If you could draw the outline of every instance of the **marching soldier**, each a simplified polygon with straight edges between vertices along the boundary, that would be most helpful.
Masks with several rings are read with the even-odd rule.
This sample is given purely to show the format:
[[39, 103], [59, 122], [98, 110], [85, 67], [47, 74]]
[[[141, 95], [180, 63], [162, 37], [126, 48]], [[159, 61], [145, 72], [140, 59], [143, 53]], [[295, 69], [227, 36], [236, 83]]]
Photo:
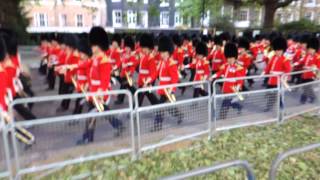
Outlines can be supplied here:
[[222, 38], [221, 40], [220, 36], [215, 36], [214, 39], [214, 47], [210, 53], [209, 52], [208, 60], [210, 60], [212, 64], [211, 69], [213, 74], [217, 73], [219, 71], [221, 66], [226, 63], [226, 59], [224, 55], [222, 43]]
[[[111, 46], [110, 46], [109, 50], [106, 51], [106, 54], [109, 58], [110, 63], [112, 67], [113, 76], [117, 79], [120, 84], [121, 82], [121, 80], [119, 76], [120, 75], [121, 61], [121, 53], [122, 53], [120, 48], [121, 42], [121, 36], [118, 34], [114, 34], [112, 38]], [[113, 82], [113, 79], [111, 79], [114, 84], [115, 83], [117, 82]]]
[[50, 40], [51, 40], [49, 44], [48, 57], [48, 61], [47, 68], [48, 70], [47, 75], [48, 89], [46, 90], [54, 90], [56, 77], [55, 76], [55, 66], [58, 62], [58, 56], [60, 51], [60, 47], [59, 45], [55, 34], [50, 34]]
[[[224, 50], [224, 54], [227, 59], [227, 63], [221, 66], [220, 70], [215, 74], [211, 77], [211, 79], [215, 79], [220, 77], [227, 78], [233, 78], [244, 77], [245, 73], [244, 68], [240, 65], [236, 63], [236, 61], [238, 57], [238, 50], [235, 44], [231, 43], [227, 43], [225, 46]], [[224, 120], [227, 116], [230, 107], [231, 107], [238, 110], [238, 113], [241, 113], [242, 107], [242, 105], [237, 100], [242, 98], [239, 94], [237, 98], [232, 98], [226, 97], [228, 98], [223, 99], [222, 106], [220, 112], [220, 118]], [[222, 86], [222, 92], [225, 94], [234, 93], [238, 93], [242, 90], [244, 82], [243, 80], [232, 80], [228, 81], [225, 81]]]
[[[287, 73], [291, 72], [291, 64], [290, 60], [285, 57], [284, 54], [287, 48], [287, 44], [286, 40], [282, 37], [276, 37], [272, 42], [272, 47], [275, 52], [275, 55], [271, 58], [264, 71], [262, 74], [266, 74], [277, 75], [268, 79], [267, 89], [270, 89], [277, 88], [278, 84], [278, 79], [283, 73]], [[273, 107], [276, 101], [276, 94], [274, 93], [269, 93], [267, 96], [267, 106], [265, 110], [263, 111], [267, 112], [270, 111]], [[282, 106], [282, 102], [280, 105]]]
[[[159, 51], [161, 55], [161, 59], [159, 73], [159, 85], [166, 85], [175, 84], [179, 82], [178, 69], [178, 67], [175, 61], [172, 56], [173, 52], [174, 52], [174, 48], [173, 44], [171, 40], [168, 36], [162, 36], [159, 40]], [[173, 102], [175, 101], [174, 94], [176, 88], [166, 88], [164, 89], [160, 89], [156, 92], [160, 95], [160, 98], [158, 104], [160, 103], [164, 103], [168, 101]], [[163, 111], [159, 110], [161, 111], [156, 113], [156, 117], [154, 123], [154, 127], [153, 131], [157, 131], [162, 129], [163, 115]], [[175, 107], [173, 108], [168, 109], [169, 113], [170, 113], [178, 118], [177, 123], [178, 124], [182, 123], [183, 115], [177, 108], [178, 107]]]
[[[153, 48], [154, 48], [154, 41], [153, 37], [149, 34], [142, 34], [140, 38], [140, 44], [141, 48], [140, 61], [138, 79], [138, 86], [139, 88], [151, 86], [153, 85], [157, 77], [157, 69], [154, 57], [151, 53]], [[157, 104], [158, 101], [156, 96], [151, 92], [146, 92], [139, 94], [139, 98], [138, 96], [139, 102], [139, 106], [141, 106], [143, 102], [144, 96], [147, 96], [151, 104]]]
[[[250, 68], [252, 64], [253, 59], [251, 55], [248, 51], [249, 51], [249, 41], [245, 38], [244, 37], [239, 39], [238, 48], [239, 57], [238, 58], [237, 63], [243, 67], [247, 77], [251, 75], [250, 70]], [[248, 79], [249, 87], [251, 87], [254, 82], [253, 83], [253, 79]], [[245, 85], [243, 89], [245, 91], [249, 90]]]
[[[107, 34], [102, 27], [93, 27], [90, 32], [89, 36], [92, 53], [92, 63], [90, 67], [89, 78], [89, 92], [105, 92], [111, 89], [110, 82], [111, 78], [112, 68], [110, 60], [105, 53], [108, 49], [109, 43]], [[89, 111], [99, 111], [110, 110], [108, 104], [110, 100], [110, 97], [106, 95], [107, 96], [97, 97], [93, 96], [88, 98], [89, 102], [88, 103]], [[96, 124], [96, 118], [91, 119], [86, 121], [86, 126], [82, 138], [76, 143], [79, 144], [89, 143], [94, 141], [94, 135]], [[109, 122], [116, 131], [115, 136], [120, 136], [124, 130], [124, 126], [120, 120], [113, 116], [108, 118]]]
[[[132, 37], [130, 36], [126, 36], [124, 40], [124, 51], [121, 58], [121, 64], [122, 66], [120, 76], [121, 80], [119, 81], [121, 82], [120, 89], [126, 89], [130, 90], [133, 95], [135, 91], [135, 89], [133, 86], [133, 76], [136, 68], [139, 63], [136, 57], [136, 53], [134, 51], [134, 47], [135, 43]], [[117, 102], [116, 100], [115, 104], [122, 104], [124, 100], [125, 95], [123, 94], [119, 95], [118, 94]]]
[[[309, 71], [302, 74], [302, 83], [308, 83], [314, 81], [317, 77], [318, 70], [320, 69], [320, 65], [319, 60], [320, 62], [320, 57], [317, 53], [317, 52], [319, 48], [319, 42], [317, 38], [311, 38], [308, 40], [307, 47], [307, 52], [306, 56], [299, 61], [294, 64], [294, 66], [302, 66], [304, 70], [309, 70]], [[301, 105], [306, 103], [309, 98], [310, 102], [311, 103], [312, 103], [316, 100], [316, 96], [314, 91], [311, 85], [310, 86], [306, 86], [303, 88], [303, 92], [300, 98]]]

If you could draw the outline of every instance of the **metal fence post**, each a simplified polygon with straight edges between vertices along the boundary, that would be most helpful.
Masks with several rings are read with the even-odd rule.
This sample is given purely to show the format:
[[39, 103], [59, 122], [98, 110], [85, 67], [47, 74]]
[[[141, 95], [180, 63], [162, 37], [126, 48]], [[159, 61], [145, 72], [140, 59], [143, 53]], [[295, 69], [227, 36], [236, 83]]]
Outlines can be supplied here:
[[138, 112], [139, 108], [139, 101], [138, 94], [139, 96], [139, 91], [136, 91], [134, 95], [134, 100], [135, 108], [134, 106], [135, 119], [136, 135], [136, 139], [135, 137], [137, 145], [136, 146], [136, 158], [140, 158], [141, 154], [141, 138], [140, 125], [140, 121], [139, 110]]
[[208, 140], [211, 140], [212, 136], [212, 108], [211, 93], [211, 82], [209, 81], [207, 81], [208, 85]]
[[269, 173], [269, 179], [271, 180], [275, 180], [276, 178], [277, 170], [281, 162], [286, 158], [292, 155], [293, 155], [305, 152], [318, 148], [320, 148], [320, 143], [316, 143], [318, 144], [313, 144], [306, 146], [289, 150], [280, 154], [278, 154], [277, 158], [273, 160]]
[[277, 112], [278, 121], [281, 122], [282, 118], [282, 106], [284, 105], [282, 99], [281, 100], [282, 96], [281, 95], [282, 87], [281, 78], [284, 76], [278, 75], [277, 78], [277, 97], [278, 95], [277, 102], [277, 106], [275, 107], [278, 107]]
[[8, 176], [10, 180], [13, 180], [12, 167], [11, 161], [10, 158], [10, 152], [8, 138], [8, 127], [4, 121], [3, 117], [0, 118], [0, 123], [2, 123], [2, 125], [0, 127], [1, 128], [3, 129], [0, 129], [0, 133], [2, 133], [3, 143], [4, 152], [6, 164]]

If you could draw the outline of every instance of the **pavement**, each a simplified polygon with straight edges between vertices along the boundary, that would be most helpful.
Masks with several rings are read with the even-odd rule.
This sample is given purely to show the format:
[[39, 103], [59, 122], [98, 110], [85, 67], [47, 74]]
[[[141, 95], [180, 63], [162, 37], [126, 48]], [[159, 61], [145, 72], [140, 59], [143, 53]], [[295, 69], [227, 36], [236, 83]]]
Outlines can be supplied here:
[[[115, 131], [111, 126], [107, 117], [98, 118], [95, 134], [95, 142], [87, 145], [76, 145], [76, 141], [80, 139], [84, 130], [86, 119], [80, 118], [74, 121], [69, 120], [56, 122], [52, 120], [53, 117], [71, 115], [74, 108], [74, 100], [72, 100], [68, 111], [62, 113], [55, 110], [60, 106], [60, 101], [51, 101], [35, 103], [32, 111], [38, 118], [47, 118], [43, 123], [35, 124], [27, 128], [36, 137], [36, 143], [27, 149], [23, 144], [18, 143], [18, 149], [21, 168], [28, 168], [91, 155], [98, 155], [108, 152], [113, 152], [119, 150], [128, 150], [132, 147], [131, 140], [132, 129], [130, 119], [130, 113], [120, 114], [114, 115], [122, 121], [125, 127], [123, 134], [119, 137], [115, 137]], [[183, 114], [183, 122], [178, 125], [176, 116], [177, 112], [168, 107], [154, 108], [149, 108], [139, 111], [140, 139], [140, 146], [145, 147], [177, 138], [187, 135], [194, 134], [208, 130], [209, 117], [208, 100], [194, 99], [193, 101], [177, 105], [177, 109]], [[218, 115], [217, 122], [212, 124], [219, 129], [230, 128], [249, 125], [267, 120], [276, 120], [277, 116], [277, 109], [275, 108], [268, 112], [264, 112], [266, 105], [266, 92], [256, 92], [245, 95], [245, 100], [241, 103], [244, 109], [239, 113], [237, 109], [229, 109], [228, 115], [226, 119], [221, 119]], [[47, 91], [46, 78], [38, 73], [37, 69], [41, 58], [40, 53], [36, 47], [20, 47], [21, 58], [23, 63], [29, 66], [31, 70], [32, 80], [32, 88], [37, 96], [44, 96], [57, 95], [58, 83], [58, 78], [54, 91]], [[291, 92], [287, 91], [285, 101], [286, 115], [290, 115], [301, 111], [310, 109], [320, 105], [319, 99], [312, 104], [308, 103], [301, 105], [299, 99], [302, 92], [302, 88], [296, 88]], [[162, 111], [165, 115], [164, 117], [163, 130], [156, 132], [151, 132], [156, 111]], [[177, 101], [188, 99], [192, 99], [193, 88], [189, 87], [183, 96], [178, 89], [176, 95]], [[117, 98], [113, 96], [110, 105], [110, 109], [120, 109], [128, 107], [128, 99], [125, 99], [124, 105], [115, 105], [113, 101]], [[0, 173], [4, 168], [4, 154], [2, 146], [3, 140], [1, 137], [0, 142]], [[256, 80], [254, 86], [249, 90], [261, 90], [266, 88], [261, 86], [263, 79], [261, 78]], [[223, 98], [216, 98], [217, 111], [212, 114], [219, 114]], [[147, 108], [150, 104], [146, 97], [143, 106]], [[320, 85], [313, 87], [319, 95]], [[16, 122], [24, 121], [18, 114]], [[119, 89], [119, 84], [112, 88]]]

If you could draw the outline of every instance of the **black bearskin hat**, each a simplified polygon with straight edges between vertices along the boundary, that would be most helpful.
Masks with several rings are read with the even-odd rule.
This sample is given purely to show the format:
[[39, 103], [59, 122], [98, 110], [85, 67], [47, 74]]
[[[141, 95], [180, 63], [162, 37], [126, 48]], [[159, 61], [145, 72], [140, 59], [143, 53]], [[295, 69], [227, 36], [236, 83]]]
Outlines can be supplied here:
[[161, 52], [169, 52], [169, 54], [172, 54], [174, 50], [174, 46], [172, 40], [167, 36], [161, 36], [159, 39], [158, 51]]
[[206, 56], [208, 55], [208, 49], [206, 43], [202, 42], [199, 42], [196, 46], [196, 54]]
[[132, 50], [134, 50], [135, 46], [135, 43], [132, 37], [130, 36], [126, 36], [124, 40], [124, 46], [127, 47], [128, 47]]
[[219, 37], [221, 36], [215, 36], [213, 40], [215, 45], [223, 46], [222, 45], [223, 43], [221, 38]]
[[64, 44], [74, 49], [77, 49], [78, 48], [79, 40], [77, 36], [78, 35], [72, 34], [66, 34], [64, 37]]
[[250, 48], [250, 44], [247, 38], [243, 37], [241, 38], [239, 38], [238, 44], [238, 48], [243, 48], [247, 50]]
[[92, 46], [96, 45], [100, 47], [101, 49], [105, 51], [106, 50], [109, 48], [109, 41], [108, 36], [104, 29], [102, 27], [98, 26], [94, 27], [92, 27], [91, 31], [90, 29], [89, 37], [90, 45]]
[[91, 48], [90, 48], [88, 39], [84, 37], [82, 37], [79, 42], [78, 49], [79, 51], [89, 56], [90, 57], [92, 55]]
[[7, 49], [4, 41], [2, 37], [0, 35], [0, 62], [3, 62], [5, 58], [7, 53]]
[[117, 43], [120, 47], [121, 43], [121, 38], [120, 34], [116, 33], [112, 36], [112, 42], [117, 42]]
[[285, 38], [281, 37], [279, 37], [275, 38], [272, 42], [272, 46], [273, 50], [281, 50], [286, 51], [287, 47], [287, 42]]
[[175, 34], [172, 36], [172, 40], [175, 45], [179, 47], [182, 46], [182, 42], [183, 44], [181, 36], [177, 34]]
[[308, 41], [307, 46], [308, 50], [309, 48], [314, 49], [317, 51], [319, 48], [319, 40], [317, 38], [313, 37], [314, 38], [310, 38]]
[[154, 47], [154, 39], [152, 35], [150, 34], [145, 33], [141, 35], [140, 39], [139, 43], [140, 41], [140, 45], [142, 48], [146, 48], [153, 49]]
[[237, 46], [233, 43], [227, 43], [224, 48], [224, 54], [226, 58], [230, 58], [235, 57], [233, 58], [238, 58], [238, 53]]

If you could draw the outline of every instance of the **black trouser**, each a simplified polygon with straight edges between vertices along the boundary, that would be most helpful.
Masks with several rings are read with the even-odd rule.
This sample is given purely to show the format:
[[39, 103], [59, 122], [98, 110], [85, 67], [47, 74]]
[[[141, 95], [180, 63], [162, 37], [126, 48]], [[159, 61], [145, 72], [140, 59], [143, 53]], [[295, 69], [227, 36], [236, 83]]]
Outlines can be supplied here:
[[[87, 120], [86, 121], [85, 130], [82, 137], [83, 140], [88, 140], [88, 142], [93, 142], [94, 140], [94, 134], [96, 126], [96, 118], [91, 118]], [[123, 127], [123, 125], [121, 121], [115, 117], [113, 116], [109, 117], [108, 116], [108, 120], [111, 125], [113, 128], [118, 130], [119, 132]], [[96, 108], [92, 102], [88, 102], [90, 103], [87, 103], [89, 111], [96, 111]], [[105, 111], [110, 110], [109, 106], [108, 106], [104, 104], [104, 109]]]
[[40, 61], [40, 65], [38, 70], [41, 75], [46, 75], [47, 73], [47, 64], [45, 63], [45, 59], [43, 59]]
[[[28, 96], [33, 97], [34, 97], [34, 93], [31, 88], [31, 80], [27, 77], [21, 74], [19, 78], [21, 81], [23, 88], [23, 90]], [[34, 103], [28, 103], [28, 106], [31, 111], [32, 108]]]
[[[122, 79], [121, 77], [120, 83], [121, 81], [120, 88], [121, 89], [126, 89], [130, 90], [131, 93], [134, 94], [136, 90], [135, 87], [129, 85], [129, 83], [128, 83], [126, 78], [124, 76]], [[125, 96], [125, 94], [119, 94], [117, 97], [117, 102], [118, 100], [121, 104], [124, 100]]]
[[[316, 97], [315, 93], [313, 89], [312, 85], [308, 85], [304, 87], [303, 88], [303, 92], [300, 98], [300, 102], [303, 104], [305, 104], [307, 101], [309, 97], [311, 103], [313, 103], [315, 101]], [[311, 79], [302, 79], [301, 82], [303, 83], [307, 83], [312, 82], [315, 80]]]
[[[74, 89], [74, 85], [71, 83], [64, 83], [62, 89], [62, 94], [72, 94], [72, 93]], [[67, 110], [69, 107], [70, 103], [70, 99], [64, 99], [63, 101], [62, 99], [61, 106], [64, 110]]]
[[75, 104], [75, 108], [73, 112], [73, 114], [80, 114], [82, 112], [85, 101], [85, 98], [77, 98]]
[[59, 75], [59, 85], [58, 94], [60, 94], [58, 95], [63, 94], [64, 79], [64, 75]]
[[55, 79], [56, 79], [54, 70], [54, 66], [53, 66], [49, 68], [48, 69], [47, 79], [48, 83], [48, 89], [49, 89], [53, 90], [55, 86]]
[[[157, 111], [156, 113], [156, 117], [154, 121], [154, 127], [159, 130], [160, 129], [162, 128], [162, 124], [163, 120], [164, 112], [167, 111], [173, 116], [178, 118], [178, 124], [180, 124], [181, 123], [183, 118], [183, 114], [179, 111], [177, 107], [171, 107], [161, 110]], [[159, 104], [161, 104], [169, 101], [167, 97], [165, 95], [161, 95], [159, 100], [158, 103]]]
[[[16, 104], [15, 106], [14, 104], [14, 109], [26, 120], [32, 120], [36, 119], [36, 117], [31, 111], [31, 110], [22, 104]], [[13, 99], [17, 99], [21, 98], [20, 95], [17, 94], [15, 98]]]
[[197, 87], [194, 89], [193, 98], [199, 97], [200, 95], [203, 96], [207, 96], [208, 94], [205, 90], [199, 87]]
[[145, 96], [147, 96], [147, 97], [149, 101], [152, 105], [158, 104], [158, 100], [155, 94], [151, 92], [141, 92], [143, 93], [139, 93], [138, 98], [139, 106], [142, 106], [143, 102]]
[[220, 112], [220, 119], [226, 119], [229, 109], [231, 106], [234, 109], [238, 109], [239, 112], [242, 108], [243, 107], [239, 104], [241, 103], [236, 102], [232, 102], [232, 98], [226, 98], [224, 99], [223, 100]]

